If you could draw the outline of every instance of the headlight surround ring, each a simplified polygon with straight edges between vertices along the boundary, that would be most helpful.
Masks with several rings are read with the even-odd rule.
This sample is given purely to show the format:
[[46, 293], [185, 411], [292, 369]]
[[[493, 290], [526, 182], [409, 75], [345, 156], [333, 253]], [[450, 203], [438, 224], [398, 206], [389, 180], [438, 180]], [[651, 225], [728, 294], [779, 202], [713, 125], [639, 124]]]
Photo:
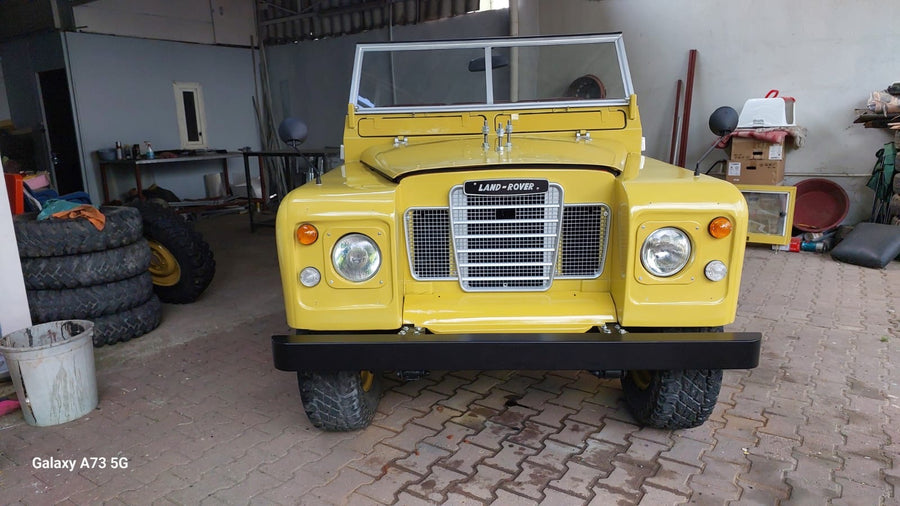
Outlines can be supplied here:
[[662, 227], [649, 234], [644, 241], [640, 253], [641, 262], [645, 270], [655, 276], [663, 278], [670, 277], [684, 269], [690, 259], [692, 250], [691, 240], [685, 232], [675, 227]]
[[332, 249], [331, 259], [334, 271], [349, 282], [364, 282], [373, 278], [379, 271], [381, 264], [381, 251], [373, 239], [361, 233], [351, 233], [345, 235], [336, 241]]

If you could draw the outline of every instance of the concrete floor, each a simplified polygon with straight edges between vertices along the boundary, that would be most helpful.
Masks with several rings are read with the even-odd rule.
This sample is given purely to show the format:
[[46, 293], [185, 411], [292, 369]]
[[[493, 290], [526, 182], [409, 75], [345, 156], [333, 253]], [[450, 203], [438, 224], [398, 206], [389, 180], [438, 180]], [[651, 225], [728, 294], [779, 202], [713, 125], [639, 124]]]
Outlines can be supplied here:
[[[246, 216], [223, 216], [197, 223], [215, 250], [218, 274], [203, 298], [190, 306], [165, 305], [160, 328], [134, 341], [96, 350], [100, 405], [94, 413], [67, 424], [42, 429], [26, 425], [19, 412], [0, 418], [0, 503], [124, 504], [483, 504], [814, 504], [900, 504], [895, 488], [900, 482], [900, 377], [894, 364], [900, 364], [900, 261], [878, 271], [841, 264], [814, 253], [776, 253], [764, 248], [748, 249], [738, 319], [728, 330], [756, 330], [764, 332], [761, 366], [751, 371], [727, 371], [718, 404], [710, 420], [700, 428], [675, 432], [639, 428], [624, 408], [618, 381], [600, 380], [584, 372], [439, 372], [426, 379], [404, 384], [392, 381], [370, 429], [354, 433], [323, 433], [312, 428], [302, 411], [294, 375], [272, 368], [269, 335], [286, 331], [271, 228], [250, 235]], [[126, 458], [128, 469], [79, 468], [74, 471], [34, 469], [36, 459]]]

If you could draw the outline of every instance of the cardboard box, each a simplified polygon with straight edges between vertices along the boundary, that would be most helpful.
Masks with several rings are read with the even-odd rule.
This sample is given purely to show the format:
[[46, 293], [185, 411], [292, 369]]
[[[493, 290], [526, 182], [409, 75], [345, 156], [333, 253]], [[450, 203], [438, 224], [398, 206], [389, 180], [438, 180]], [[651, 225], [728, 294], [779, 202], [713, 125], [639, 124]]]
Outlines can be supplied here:
[[753, 160], [774, 161], [784, 160], [784, 143], [771, 143], [761, 140], [750, 138], [734, 137], [731, 141], [731, 154], [730, 159], [737, 161], [749, 161]]
[[778, 185], [782, 183], [784, 179], [784, 160], [762, 160], [758, 161], [754, 160], [729, 160], [726, 173], [726, 180], [732, 183], [737, 184], [768, 185]]

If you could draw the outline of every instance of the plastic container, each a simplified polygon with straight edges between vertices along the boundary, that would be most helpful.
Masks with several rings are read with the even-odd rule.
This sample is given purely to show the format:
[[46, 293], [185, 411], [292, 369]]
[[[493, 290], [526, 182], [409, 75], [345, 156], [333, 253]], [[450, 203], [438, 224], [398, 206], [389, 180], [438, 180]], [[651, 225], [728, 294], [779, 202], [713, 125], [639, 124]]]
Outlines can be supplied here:
[[750, 99], [746, 101], [740, 113], [737, 128], [745, 128], [782, 127], [792, 126], [796, 125], [794, 114], [794, 100], [787, 98], [764, 98], [760, 99]]
[[77, 419], [96, 408], [98, 400], [93, 351], [93, 322], [81, 320], [66, 320], [46, 323], [26, 328], [9, 334], [0, 339], [0, 351], [5, 357], [25, 420], [28, 424], [38, 426], [51, 426]]

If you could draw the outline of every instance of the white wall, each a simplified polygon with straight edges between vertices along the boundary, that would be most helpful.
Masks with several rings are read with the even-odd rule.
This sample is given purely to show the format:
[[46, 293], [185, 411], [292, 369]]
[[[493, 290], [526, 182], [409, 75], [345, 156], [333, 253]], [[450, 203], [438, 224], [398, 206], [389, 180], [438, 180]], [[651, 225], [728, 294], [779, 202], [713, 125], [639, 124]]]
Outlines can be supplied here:
[[[32, 322], [29, 311], [17, 245], [14, 232], [10, 207], [6, 202], [7, 191], [4, 178], [0, 178], [0, 208], [0, 277], [3, 281], [3, 287], [0, 291], [0, 336], [5, 335], [20, 329], [31, 326]], [[2, 173], [2, 163], [0, 163], [0, 173]]]
[[168, 0], [97, 0], [72, 7], [76, 28], [84, 32], [110, 34], [146, 38], [214, 44], [250, 45], [250, 38], [255, 32], [253, 0], [182, 0], [175, 2]]
[[786, 167], [788, 185], [812, 175], [827, 175], [846, 188], [854, 201], [849, 222], [864, 219], [870, 210], [872, 193], [864, 188], [865, 176], [849, 177], [845, 175], [870, 173], [876, 150], [892, 139], [887, 132], [850, 124], [855, 118], [854, 109], [864, 107], [869, 93], [900, 79], [900, 30], [884, 28], [900, 19], [900, 3], [895, 0], [814, 0], [735, 2], [701, 0], [660, 2], [656, 0], [538, 0], [539, 34], [577, 33], [622, 31], [641, 110], [648, 156], [668, 159], [676, 81], [686, 77], [688, 51], [693, 48], [699, 50], [687, 159], [691, 166], [714, 139], [707, 127], [707, 116], [720, 105], [729, 105], [740, 111], [745, 99], [764, 96], [769, 89], [780, 89], [783, 94], [797, 98], [797, 122], [809, 130], [805, 147], [788, 153]]
[[[82, 164], [86, 169], [86, 188], [96, 203], [102, 198], [96, 149], [112, 147], [117, 140], [128, 145], [150, 140], [155, 150], [180, 149], [180, 139], [177, 126], [173, 81], [198, 82], [202, 86], [207, 126], [205, 137], [211, 149], [235, 150], [244, 146], [259, 147], [255, 115], [251, 101], [254, 91], [254, 76], [250, 49], [79, 33], [65, 33], [74, 107], [79, 130]], [[148, 170], [143, 179], [145, 188], [154, 182], [173, 191], [181, 198], [205, 198], [203, 175], [220, 170], [220, 162], [197, 164], [168, 164]], [[119, 174], [109, 190], [113, 199], [135, 185], [130, 174]], [[230, 173], [243, 175], [243, 164], [239, 157], [229, 162]]]

